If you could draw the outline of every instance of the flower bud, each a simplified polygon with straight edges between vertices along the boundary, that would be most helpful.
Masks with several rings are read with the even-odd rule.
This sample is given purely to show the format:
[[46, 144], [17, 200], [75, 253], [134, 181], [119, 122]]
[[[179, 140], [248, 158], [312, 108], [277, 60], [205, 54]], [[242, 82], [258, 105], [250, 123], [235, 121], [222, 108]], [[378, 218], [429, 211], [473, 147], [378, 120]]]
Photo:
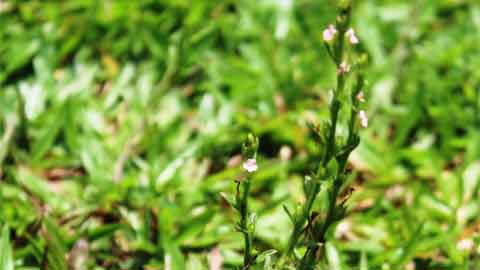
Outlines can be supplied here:
[[339, 66], [337, 70], [337, 74], [340, 75], [342, 75], [348, 73], [350, 70], [350, 64], [349, 66], [346, 62], [342, 62]]
[[330, 24], [323, 32], [323, 39], [325, 42], [329, 42], [333, 41], [336, 35], [337, 31], [334, 25]]
[[360, 110], [359, 114], [360, 124], [363, 128], [367, 128], [368, 126], [368, 119], [364, 110]]
[[259, 143], [258, 137], [257, 137], [252, 134], [248, 134], [246, 142], [243, 144], [242, 148], [242, 152], [245, 158], [255, 158], [258, 149]]
[[363, 91], [361, 91], [356, 95], [356, 99], [359, 100], [357, 101], [362, 103], [365, 102], [365, 97]]
[[358, 44], [359, 42], [359, 40], [355, 33], [355, 32], [351, 27], [350, 30], [349, 28], [345, 34], [347, 38], [352, 45]]

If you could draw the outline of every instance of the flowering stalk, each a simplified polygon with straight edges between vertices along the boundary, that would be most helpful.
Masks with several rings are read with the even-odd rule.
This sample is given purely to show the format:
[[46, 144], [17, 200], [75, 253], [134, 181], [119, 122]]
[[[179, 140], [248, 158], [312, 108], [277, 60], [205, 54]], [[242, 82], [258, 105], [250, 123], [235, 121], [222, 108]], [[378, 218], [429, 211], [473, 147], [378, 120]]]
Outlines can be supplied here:
[[247, 176], [243, 179], [237, 181], [237, 188], [234, 205], [232, 206], [239, 212], [240, 220], [237, 224], [236, 229], [243, 234], [244, 240], [244, 249], [243, 270], [249, 269], [254, 262], [256, 257], [253, 253], [253, 249], [252, 245], [255, 228], [255, 215], [249, 212], [248, 203], [248, 199], [251, 181], [250, 174], [256, 171], [258, 167], [256, 161], [256, 157], [259, 143], [258, 138], [250, 134], [249, 133], [247, 140], [243, 145], [242, 149], [243, 155], [246, 160], [243, 164], [243, 168], [247, 171]]
[[[311, 217], [307, 226], [308, 230], [305, 234], [305, 239], [307, 243], [307, 250], [300, 262], [300, 269], [313, 269], [314, 266], [322, 256], [327, 232], [331, 225], [345, 216], [346, 210], [344, 206], [345, 200], [337, 202], [344, 183], [346, 178], [345, 168], [350, 154], [358, 145], [360, 141], [358, 134], [357, 121], [357, 114], [359, 103], [365, 101], [362, 90], [364, 81], [362, 74], [358, 76], [356, 86], [350, 91], [350, 116], [348, 122], [348, 135], [345, 141], [337, 140], [336, 133], [338, 122], [338, 116], [341, 108], [345, 107], [349, 103], [341, 99], [344, 95], [347, 76], [350, 71], [350, 66], [347, 62], [345, 55], [345, 40], [352, 46], [359, 43], [359, 41], [353, 29], [349, 27], [351, 15], [351, 5], [341, 8], [340, 14], [337, 18], [336, 28], [338, 29], [338, 39], [325, 39], [325, 45], [329, 54], [337, 68], [337, 86], [333, 93], [333, 97], [330, 106], [330, 121], [326, 125], [326, 137], [322, 130], [315, 129], [320, 139], [319, 142], [322, 148], [324, 148], [323, 157], [315, 174], [313, 188], [317, 193], [321, 185], [325, 185], [328, 199], [328, 206], [326, 214], [322, 220]], [[367, 127], [368, 121], [364, 110], [359, 110], [360, 124], [363, 127]]]
[[[294, 250], [302, 239], [306, 243], [307, 249], [299, 264], [299, 269], [313, 269], [323, 253], [323, 246], [326, 240], [326, 233], [333, 223], [344, 217], [346, 210], [344, 206], [345, 200], [337, 202], [346, 178], [345, 168], [350, 154], [359, 144], [357, 118], [360, 117], [360, 126], [367, 127], [368, 120], [364, 111], [359, 109], [359, 104], [365, 100], [362, 90], [364, 81], [363, 76], [359, 74], [355, 87], [350, 91], [349, 100], [345, 100], [346, 92], [346, 81], [351, 69], [345, 55], [346, 42], [352, 47], [360, 42], [353, 29], [349, 27], [351, 15], [351, 6], [347, 5], [341, 9], [335, 25], [329, 25], [323, 34], [326, 50], [336, 66], [337, 72], [336, 88], [333, 92], [333, 96], [329, 106], [330, 116], [329, 121], [322, 124], [321, 128], [313, 128], [322, 151], [319, 165], [315, 173], [305, 179], [306, 203], [293, 215], [286, 209], [293, 223], [293, 228], [284, 257], [280, 260], [280, 264], [284, 263], [287, 258], [291, 258]], [[349, 108], [348, 137], [343, 139], [336, 136], [340, 110]], [[322, 218], [314, 214], [313, 208], [315, 200], [320, 192], [327, 192], [328, 205], [326, 214]]]

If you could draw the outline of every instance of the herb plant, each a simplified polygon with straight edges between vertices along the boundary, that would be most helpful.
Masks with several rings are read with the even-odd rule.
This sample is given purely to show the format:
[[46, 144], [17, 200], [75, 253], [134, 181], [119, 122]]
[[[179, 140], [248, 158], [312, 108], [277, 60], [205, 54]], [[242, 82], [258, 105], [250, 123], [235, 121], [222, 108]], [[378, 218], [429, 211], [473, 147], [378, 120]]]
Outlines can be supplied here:
[[[325, 245], [327, 240], [327, 232], [335, 223], [345, 217], [347, 211], [345, 203], [349, 196], [341, 200], [341, 193], [345, 190], [349, 191], [345, 184], [348, 176], [346, 169], [349, 156], [360, 142], [359, 127], [368, 127], [368, 119], [361, 105], [365, 100], [363, 89], [364, 85], [364, 78], [360, 69], [361, 61], [352, 62], [352, 48], [358, 44], [359, 40], [354, 29], [350, 27], [352, 8], [350, 3], [340, 4], [339, 11], [335, 24], [331, 24], [323, 31], [323, 41], [329, 56], [336, 68], [336, 85], [332, 93], [332, 97], [329, 103], [329, 113], [330, 119], [322, 122], [318, 125], [312, 124], [311, 129], [315, 136], [320, 152], [317, 169], [305, 178], [304, 184], [305, 200], [293, 213], [288, 208], [284, 208], [292, 223], [292, 230], [286, 247], [278, 262], [279, 269], [291, 267], [302, 270], [314, 269], [318, 265], [323, 265], [325, 256]], [[237, 182], [237, 193], [234, 205], [240, 215], [240, 221], [237, 226], [239, 231], [243, 233], [245, 241], [243, 269], [249, 269], [255, 260], [252, 250], [252, 242], [254, 230], [254, 216], [248, 212], [248, 195], [251, 180], [247, 177]], [[249, 174], [257, 169], [256, 154], [258, 147], [258, 138], [249, 135], [243, 147], [243, 153], [246, 160], [243, 166]], [[328, 200], [326, 210], [314, 208], [322, 192]], [[337, 131], [342, 124], [347, 127], [346, 135], [339, 135]], [[348, 118], [345, 123], [340, 120], [341, 111], [348, 112]], [[355, 84], [348, 84], [348, 79], [355, 79]]]

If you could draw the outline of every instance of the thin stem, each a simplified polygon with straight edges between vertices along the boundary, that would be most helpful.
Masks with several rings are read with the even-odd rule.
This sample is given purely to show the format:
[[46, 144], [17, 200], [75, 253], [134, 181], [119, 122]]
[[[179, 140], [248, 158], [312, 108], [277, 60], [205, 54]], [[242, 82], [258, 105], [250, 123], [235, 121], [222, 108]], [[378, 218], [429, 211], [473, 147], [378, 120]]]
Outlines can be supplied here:
[[315, 182], [312, 188], [312, 192], [308, 196], [307, 201], [303, 206], [300, 217], [300, 219], [295, 222], [293, 230], [289, 240], [286, 255], [287, 257], [291, 256], [301, 234], [304, 226], [307, 221], [309, 216], [315, 200], [320, 190], [320, 183]]
[[[234, 207], [240, 213], [240, 220], [237, 225], [237, 230], [243, 234], [244, 242], [244, 249], [243, 270], [249, 269], [255, 262], [256, 256], [253, 252], [253, 239], [255, 222], [249, 212], [248, 202], [251, 180], [249, 176], [247, 175], [246, 179], [237, 182], [237, 187], [236, 198]], [[248, 173], [250, 173], [256, 170], [256, 159], [259, 143], [258, 137], [256, 137], [252, 134], [248, 134], [246, 142], [242, 146], [242, 154], [247, 158], [244, 166]], [[249, 169], [245, 165], [252, 161], [254, 162], [255, 168]]]
[[[346, 160], [348, 159], [349, 153], [343, 154], [337, 157], [335, 137], [338, 119], [338, 115], [341, 105], [339, 98], [345, 87], [346, 72], [341, 71], [341, 66], [344, 60], [344, 36], [349, 24], [350, 18], [350, 8], [343, 10], [344, 20], [339, 22], [339, 36], [338, 43], [336, 44], [334, 53], [337, 72], [337, 86], [330, 107], [330, 119], [331, 127], [326, 144], [327, 144], [327, 148], [321, 167], [326, 168], [332, 158], [336, 158], [338, 162], [338, 167], [337, 172], [333, 180], [333, 184], [329, 194], [329, 198], [327, 214], [324, 222], [320, 227], [317, 234], [313, 236], [315, 242], [322, 244], [325, 242], [325, 236], [328, 229], [335, 219], [336, 206], [336, 201], [340, 191], [343, 181], [343, 176], [345, 169]], [[313, 246], [309, 246], [300, 263], [299, 270], [306, 270], [311, 268], [311, 265], [315, 263], [316, 255], [320, 247], [318, 244]], [[348, 127], [352, 128], [349, 133], [353, 133], [353, 124]]]
[[241, 218], [240, 223], [240, 228], [244, 236], [245, 251], [244, 252], [244, 269], [248, 269], [251, 262], [251, 247], [252, 239], [250, 233], [248, 229], [248, 195], [250, 187], [250, 183], [247, 179], [243, 182], [243, 186], [241, 198], [240, 211]]
[[[325, 240], [325, 236], [328, 229], [335, 220], [336, 201], [341, 189], [345, 172], [346, 166], [349, 156], [358, 144], [358, 140], [356, 138], [355, 126], [356, 116], [356, 107], [358, 106], [358, 102], [356, 99], [356, 95], [360, 92], [364, 82], [363, 76], [359, 75], [356, 87], [351, 96], [351, 106], [348, 130], [347, 149], [336, 157], [338, 164], [338, 168], [336, 176], [335, 176], [332, 189], [329, 195], [329, 205], [325, 222], [321, 225], [321, 229], [317, 235], [316, 242], [324, 244]], [[304, 269], [314, 262], [315, 255], [320, 247], [317, 245], [312, 248], [309, 248], [305, 254], [300, 269]]]
[[[295, 221], [294, 227], [288, 243], [287, 251], [286, 255], [287, 257], [291, 256], [301, 234], [304, 226], [308, 219], [310, 215], [313, 204], [320, 190], [320, 183], [318, 183], [318, 179], [315, 179], [315, 183], [313, 185], [312, 190], [307, 197], [307, 201], [304, 205], [301, 212], [300, 219]], [[331, 158], [335, 149], [335, 137], [338, 114], [340, 107], [340, 103], [337, 98], [337, 91], [335, 91], [334, 97], [330, 108], [331, 114], [331, 118], [330, 120], [332, 124], [329, 132], [327, 146], [324, 157], [317, 171], [316, 178], [320, 176], [320, 170], [326, 166]]]

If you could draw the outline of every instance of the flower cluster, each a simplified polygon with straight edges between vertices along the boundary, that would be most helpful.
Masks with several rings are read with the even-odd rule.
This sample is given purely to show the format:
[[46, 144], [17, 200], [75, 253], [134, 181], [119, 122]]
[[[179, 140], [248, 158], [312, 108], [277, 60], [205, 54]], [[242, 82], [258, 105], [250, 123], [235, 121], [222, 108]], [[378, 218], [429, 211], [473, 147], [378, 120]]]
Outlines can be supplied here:
[[[332, 43], [335, 39], [338, 32], [337, 28], [333, 24], [329, 24], [327, 28], [323, 32], [323, 39], [326, 43], [330, 54], [333, 57], [329, 44]], [[344, 32], [345, 37], [351, 45], [359, 44], [359, 39], [356, 34], [355, 30], [353, 28], [349, 28]], [[351, 71], [351, 67], [346, 61], [342, 61], [337, 68], [337, 75], [342, 76]], [[364, 128], [368, 128], [368, 119], [365, 111], [360, 109], [358, 115], [360, 122], [360, 126]], [[356, 97], [359, 102], [365, 102], [364, 92], [360, 91]]]
[[[338, 32], [334, 25], [330, 24], [323, 32], [323, 40], [328, 43], [333, 42]], [[345, 33], [345, 36], [352, 45], [355, 45], [359, 43], [359, 40], [353, 28], [349, 28]]]

